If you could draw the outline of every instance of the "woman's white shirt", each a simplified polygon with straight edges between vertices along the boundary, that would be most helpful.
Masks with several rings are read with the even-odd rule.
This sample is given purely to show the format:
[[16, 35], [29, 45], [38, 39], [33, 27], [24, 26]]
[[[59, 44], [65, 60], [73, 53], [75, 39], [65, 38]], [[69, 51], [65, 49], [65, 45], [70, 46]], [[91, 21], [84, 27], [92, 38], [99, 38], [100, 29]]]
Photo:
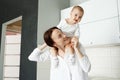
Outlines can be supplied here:
[[90, 71], [91, 65], [89, 60], [86, 54], [85, 53], [84, 49], [81, 45], [80, 50], [83, 54], [85, 56], [81, 59], [78, 58], [76, 54], [75, 55], [75, 61], [74, 65], [69, 64], [69, 59], [68, 59], [70, 55], [69, 53], [65, 53], [65, 54], [64, 58], [62, 58], [59, 56], [57, 56], [57, 58], [59, 62], [57, 67], [55, 67], [56, 63], [56, 57], [52, 57], [50, 53], [50, 50], [42, 51], [39, 50], [41, 49], [35, 48], [28, 58], [28, 59], [32, 61], [41, 62], [41, 61], [43, 62], [47, 60], [51, 60], [51, 67], [50, 74], [51, 72], [50, 76], [50, 80], [88, 80], [88, 72]]

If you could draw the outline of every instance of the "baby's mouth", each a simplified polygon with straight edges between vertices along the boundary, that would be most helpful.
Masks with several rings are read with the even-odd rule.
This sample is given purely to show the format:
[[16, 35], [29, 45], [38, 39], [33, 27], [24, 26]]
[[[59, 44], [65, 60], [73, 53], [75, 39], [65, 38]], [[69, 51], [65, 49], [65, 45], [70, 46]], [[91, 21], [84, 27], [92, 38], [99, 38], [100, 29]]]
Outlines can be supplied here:
[[74, 20], [74, 23], [77, 23], [78, 21], [79, 20]]

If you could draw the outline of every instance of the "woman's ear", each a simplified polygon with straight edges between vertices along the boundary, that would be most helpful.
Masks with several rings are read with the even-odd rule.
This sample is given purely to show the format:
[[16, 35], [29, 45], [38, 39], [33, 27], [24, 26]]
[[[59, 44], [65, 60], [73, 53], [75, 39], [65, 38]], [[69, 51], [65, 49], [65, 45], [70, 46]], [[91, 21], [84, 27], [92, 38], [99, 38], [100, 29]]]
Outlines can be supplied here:
[[53, 46], [56, 47], [57, 47], [56, 43], [54, 43]]
[[58, 50], [57, 46], [54, 42], [54, 45], [53, 45], [56, 50]]
[[58, 46], [55, 42], [53, 46], [57, 48], [59, 47], [59, 44]]

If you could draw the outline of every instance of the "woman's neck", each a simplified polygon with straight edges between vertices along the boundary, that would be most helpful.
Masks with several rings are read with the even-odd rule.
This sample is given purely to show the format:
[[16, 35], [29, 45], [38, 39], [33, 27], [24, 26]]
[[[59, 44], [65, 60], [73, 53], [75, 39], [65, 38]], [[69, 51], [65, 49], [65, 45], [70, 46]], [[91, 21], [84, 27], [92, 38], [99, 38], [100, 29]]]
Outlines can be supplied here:
[[[65, 50], [65, 46], [61, 47], [59, 47], [58, 50], [58, 55], [62, 57], [63, 58], [64, 58]], [[67, 45], [71, 45], [69, 44], [71, 43], [67, 44]]]
[[63, 58], [64, 58], [65, 52], [66, 51], [62, 49], [58, 49], [58, 55]]
[[58, 53], [60, 51], [61, 52], [65, 52], [65, 46], [61, 47], [58, 48]]
[[59, 46], [57, 47], [58, 49], [58, 55], [62, 58], [64, 58], [65, 51], [65, 47], [63, 46]]

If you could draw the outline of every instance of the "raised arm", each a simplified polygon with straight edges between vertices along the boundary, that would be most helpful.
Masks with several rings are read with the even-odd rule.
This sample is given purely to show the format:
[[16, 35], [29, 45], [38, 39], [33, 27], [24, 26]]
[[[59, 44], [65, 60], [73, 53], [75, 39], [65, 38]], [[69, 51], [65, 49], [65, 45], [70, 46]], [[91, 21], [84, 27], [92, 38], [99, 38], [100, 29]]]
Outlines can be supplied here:
[[85, 53], [84, 48], [80, 45], [79, 44], [78, 39], [75, 37], [74, 37], [71, 42], [72, 42], [74, 46], [73, 46], [76, 54], [77, 54], [80, 64], [82, 68], [85, 72], [89, 72], [91, 68], [91, 64], [86, 54]]
[[45, 46], [41, 46], [36, 48], [35, 48], [29, 56], [28, 58], [30, 61], [34, 61], [38, 62], [45, 61], [50, 59], [50, 53], [49, 49], [45, 50], [43, 50], [43, 47]]

